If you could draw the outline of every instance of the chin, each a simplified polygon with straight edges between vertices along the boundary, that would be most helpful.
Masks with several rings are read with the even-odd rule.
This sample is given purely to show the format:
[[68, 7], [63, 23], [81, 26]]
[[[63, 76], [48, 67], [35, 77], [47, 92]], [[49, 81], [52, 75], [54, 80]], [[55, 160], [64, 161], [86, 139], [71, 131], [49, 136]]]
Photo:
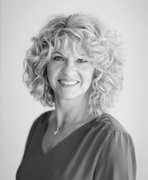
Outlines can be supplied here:
[[86, 95], [84, 94], [80, 94], [68, 93], [64, 94], [66, 93], [62, 94], [61, 93], [60, 98], [62, 98], [66, 100], [73, 100], [78, 98], [79, 99], [84, 97]]

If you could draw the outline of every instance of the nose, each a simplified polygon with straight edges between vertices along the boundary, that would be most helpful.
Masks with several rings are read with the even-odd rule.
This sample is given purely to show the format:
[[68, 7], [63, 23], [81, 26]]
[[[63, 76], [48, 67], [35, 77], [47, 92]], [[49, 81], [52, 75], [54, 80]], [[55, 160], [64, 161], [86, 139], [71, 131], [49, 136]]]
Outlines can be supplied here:
[[65, 63], [62, 69], [62, 73], [66, 75], [71, 75], [76, 74], [77, 69], [75, 63], [75, 61], [71, 59], [68, 59]]

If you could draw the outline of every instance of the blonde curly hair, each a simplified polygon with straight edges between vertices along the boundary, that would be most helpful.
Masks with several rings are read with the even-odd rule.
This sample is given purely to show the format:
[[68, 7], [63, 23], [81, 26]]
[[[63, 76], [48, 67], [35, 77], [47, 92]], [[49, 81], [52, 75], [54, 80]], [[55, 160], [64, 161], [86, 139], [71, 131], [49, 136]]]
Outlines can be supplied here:
[[63, 37], [70, 39], [77, 39], [77, 46], [82, 47], [86, 51], [88, 56], [92, 59], [92, 62], [94, 66], [94, 74], [93, 79], [91, 85], [91, 90], [89, 96], [89, 110], [90, 114], [96, 114], [100, 115], [103, 113], [108, 111], [113, 106], [116, 99], [123, 86], [123, 78], [122, 69], [124, 61], [124, 54], [123, 52], [121, 36], [117, 34], [114, 30], [112, 30], [99, 19], [87, 14], [81, 14], [65, 15], [61, 14], [56, 16], [49, 21], [40, 31], [37, 36], [32, 38], [33, 44], [31, 48], [27, 52], [26, 57], [24, 61], [24, 69], [23, 80], [29, 89], [31, 94], [45, 106], [54, 107], [54, 93], [50, 86], [47, 76], [47, 66], [55, 49], [59, 48], [61, 39]]

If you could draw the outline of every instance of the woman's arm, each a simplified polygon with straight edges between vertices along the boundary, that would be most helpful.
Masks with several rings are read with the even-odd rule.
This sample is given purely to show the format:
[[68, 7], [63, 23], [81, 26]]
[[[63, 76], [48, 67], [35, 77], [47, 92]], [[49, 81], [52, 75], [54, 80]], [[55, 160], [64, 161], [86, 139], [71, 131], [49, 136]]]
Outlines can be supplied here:
[[117, 131], [113, 133], [112, 137], [108, 141], [103, 149], [101, 154], [98, 159], [94, 175], [94, 180], [135, 180], [136, 178], [136, 162], [134, 146], [132, 139], [129, 135], [123, 132], [119, 132]]

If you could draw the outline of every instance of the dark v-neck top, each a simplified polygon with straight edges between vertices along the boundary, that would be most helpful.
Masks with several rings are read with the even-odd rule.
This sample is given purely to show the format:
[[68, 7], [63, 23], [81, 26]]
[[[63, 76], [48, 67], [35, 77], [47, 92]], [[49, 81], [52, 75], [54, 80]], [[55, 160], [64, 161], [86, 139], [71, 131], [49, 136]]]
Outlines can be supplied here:
[[109, 114], [104, 114], [100, 117], [96, 118], [80, 127], [67, 137], [50, 150], [45, 154], [42, 149], [42, 142], [48, 123], [48, 119], [51, 113], [52, 112], [46, 112], [39, 117], [34, 123], [31, 129], [27, 142], [23, 158], [16, 175], [16, 180], [136, 180], [136, 165], [135, 152], [133, 142], [131, 137], [118, 121]]

